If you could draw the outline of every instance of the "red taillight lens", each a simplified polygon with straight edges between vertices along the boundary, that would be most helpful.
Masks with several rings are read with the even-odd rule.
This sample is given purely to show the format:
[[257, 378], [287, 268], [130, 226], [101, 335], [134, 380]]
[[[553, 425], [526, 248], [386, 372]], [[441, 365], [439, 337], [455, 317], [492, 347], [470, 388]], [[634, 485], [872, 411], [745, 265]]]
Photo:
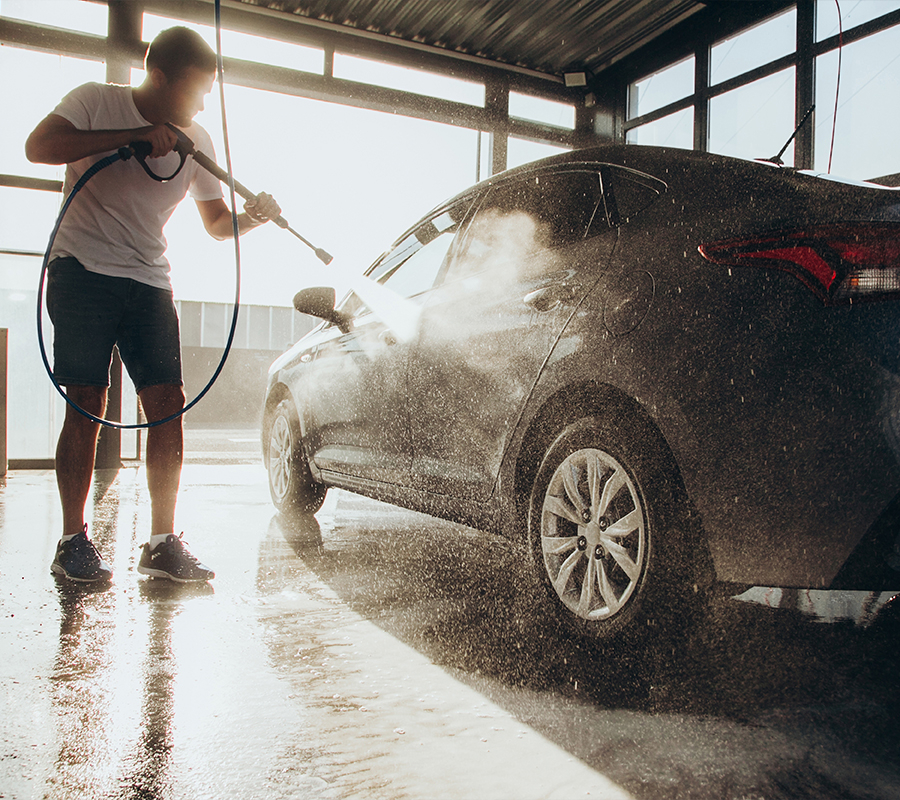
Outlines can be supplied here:
[[852, 224], [824, 226], [705, 244], [699, 247], [700, 253], [710, 261], [728, 266], [774, 268], [792, 273], [827, 304], [833, 305], [900, 295], [900, 224], [884, 223], [858, 223]]

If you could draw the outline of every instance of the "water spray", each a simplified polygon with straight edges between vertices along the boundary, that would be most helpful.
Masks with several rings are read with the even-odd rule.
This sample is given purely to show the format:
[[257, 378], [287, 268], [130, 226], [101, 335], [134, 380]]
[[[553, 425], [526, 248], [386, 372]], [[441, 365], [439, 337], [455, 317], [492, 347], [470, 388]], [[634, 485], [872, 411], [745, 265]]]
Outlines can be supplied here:
[[[344, 269], [344, 274], [353, 291], [362, 299], [375, 314], [385, 322], [401, 341], [409, 341], [414, 335], [421, 310], [417, 304], [398, 295], [387, 287], [362, 275], [351, 275]], [[181, 157], [182, 164], [189, 155], [196, 163], [224, 183], [232, 182], [235, 192], [247, 200], [254, 200], [257, 195], [232, 177], [207, 156], [196, 148], [192, 140], [180, 129], [169, 123], [166, 125], [179, 137], [174, 149]], [[313, 251], [319, 260], [328, 266], [333, 262], [333, 256], [323, 249], [314, 245], [292, 227], [282, 215], [270, 220], [292, 234]], [[141, 160], [145, 153], [137, 152], [137, 157]], [[142, 143], [134, 143], [131, 148], [139, 147]]]

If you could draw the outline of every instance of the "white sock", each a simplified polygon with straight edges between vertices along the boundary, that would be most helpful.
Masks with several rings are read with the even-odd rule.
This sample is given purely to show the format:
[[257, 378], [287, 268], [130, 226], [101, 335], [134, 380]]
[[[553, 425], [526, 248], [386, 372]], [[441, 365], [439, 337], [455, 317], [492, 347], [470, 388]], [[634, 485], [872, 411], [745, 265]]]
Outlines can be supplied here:
[[149, 538], [149, 546], [150, 550], [155, 549], [158, 545], [163, 543], [167, 540], [169, 536], [173, 535], [173, 531], [169, 533], [151, 535]]
[[85, 525], [81, 530], [74, 534], [65, 534], [61, 536], [60, 541], [61, 544], [64, 544], [70, 541], [76, 536], [82, 533], [87, 534], [87, 526]]

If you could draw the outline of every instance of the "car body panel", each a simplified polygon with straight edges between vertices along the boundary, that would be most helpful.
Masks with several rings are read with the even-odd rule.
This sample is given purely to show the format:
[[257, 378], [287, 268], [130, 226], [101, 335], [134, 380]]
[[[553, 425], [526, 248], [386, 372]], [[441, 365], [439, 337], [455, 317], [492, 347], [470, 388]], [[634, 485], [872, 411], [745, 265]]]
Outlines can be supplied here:
[[[271, 386], [288, 386], [298, 405], [315, 473], [328, 483], [483, 528], [515, 534], [522, 526], [523, 500], [541, 448], [577, 413], [641, 414], [651, 421], [669, 452], [696, 517], [717, 579], [765, 585], [827, 587], [844, 578], [877, 527], [881, 532], [871, 559], [881, 565], [897, 534], [891, 515], [900, 487], [900, 304], [895, 300], [828, 307], [791, 273], [754, 266], [730, 267], [705, 259], [698, 249], [704, 243], [817, 224], [865, 220], [900, 220], [897, 192], [872, 186], [851, 185], [725, 157], [624, 145], [553, 157], [481, 184], [435, 289], [420, 295], [421, 317], [416, 336], [396, 350], [379, 344], [380, 324], [373, 320], [348, 337], [326, 327], [309, 335], [270, 375]], [[495, 187], [585, 165], [602, 172], [609, 231], [534, 258], [531, 273], [520, 255], [514, 279], [497, 269], [451, 272], [481, 207]], [[336, 430], [344, 447], [366, 452], [335, 454]], [[340, 420], [329, 418], [324, 409], [339, 409]], [[865, 564], [852, 573], [865, 583]]]
[[313, 461], [319, 469], [402, 483], [408, 479], [411, 457], [406, 410], [406, 385], [407, 351], [402, 343], [395, 343], [387, 326], [370, 313], [346, 334], [332, 325], [331, 334], [318, 345], [309, 372], [309, 379], [316, 388], [307, 397], [308, 446]]
[[615, 243], [616, 229], [609, 225], [600, 166], [588, 164], [570, 164], [561, 169], [543, 171], [538, 178], [526, 172], [516, 179], [499, 182], [482, 196], [458, 243], [441, 281], [424, 305], [419, 336], [410, 364], [410, 434], [414, 450], [412, 486], [432, 492], [484, 502], [491, 495], [510, 436], [527, 399], [556, 340], [577, 305], [599, 278]]
[[[552, 269], [534, 280], [499, 282], [484, 273], [447, 284], [435, 291], [423, 311], [422, 332], [416, 347], [410, 375], [410, 405], [411, 437], [414, 444], [413, 485], [426, 490], [484, 501], [491, 495], [510, 435], [557, 338], [581, 300], [598, 279], [614, 243], [614, 231], [579, 248], [585, 251], [564, 269]], [[528, 296], [565, 287], [565, 298], [545, 309], [529, 305]], [[465, 330], [465, 338], [461, 340], [458, 331]]]

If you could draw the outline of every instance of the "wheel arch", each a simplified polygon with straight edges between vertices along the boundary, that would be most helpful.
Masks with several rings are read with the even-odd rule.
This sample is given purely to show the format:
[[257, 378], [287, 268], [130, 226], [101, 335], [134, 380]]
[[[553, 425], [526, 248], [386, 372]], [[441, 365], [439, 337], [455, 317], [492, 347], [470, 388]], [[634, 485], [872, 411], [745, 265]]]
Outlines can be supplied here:
[[615, 386], [597, 381], [586, 380], [559, 389], [545, 400], [529, 420], [517, 451], [513, 474], [512, 508], [515, 529], [510, 532], [516, 540], [524, 543], [527, 531], [527, 520], [531, 491], [544, 455], [550, 446], [566, 427], [586, 417], [597, 416], [621, 418], [637, 429], [640, 439], [671, 477], [673, 490], [683, 502], [683, 532], [696, 556], [695, 583], [706, 588], [715, 581], [715, 572], [706, 538], [699, 515], [687, 491], [675, 456], [665, 437], [647, 409], [636, 399]]

